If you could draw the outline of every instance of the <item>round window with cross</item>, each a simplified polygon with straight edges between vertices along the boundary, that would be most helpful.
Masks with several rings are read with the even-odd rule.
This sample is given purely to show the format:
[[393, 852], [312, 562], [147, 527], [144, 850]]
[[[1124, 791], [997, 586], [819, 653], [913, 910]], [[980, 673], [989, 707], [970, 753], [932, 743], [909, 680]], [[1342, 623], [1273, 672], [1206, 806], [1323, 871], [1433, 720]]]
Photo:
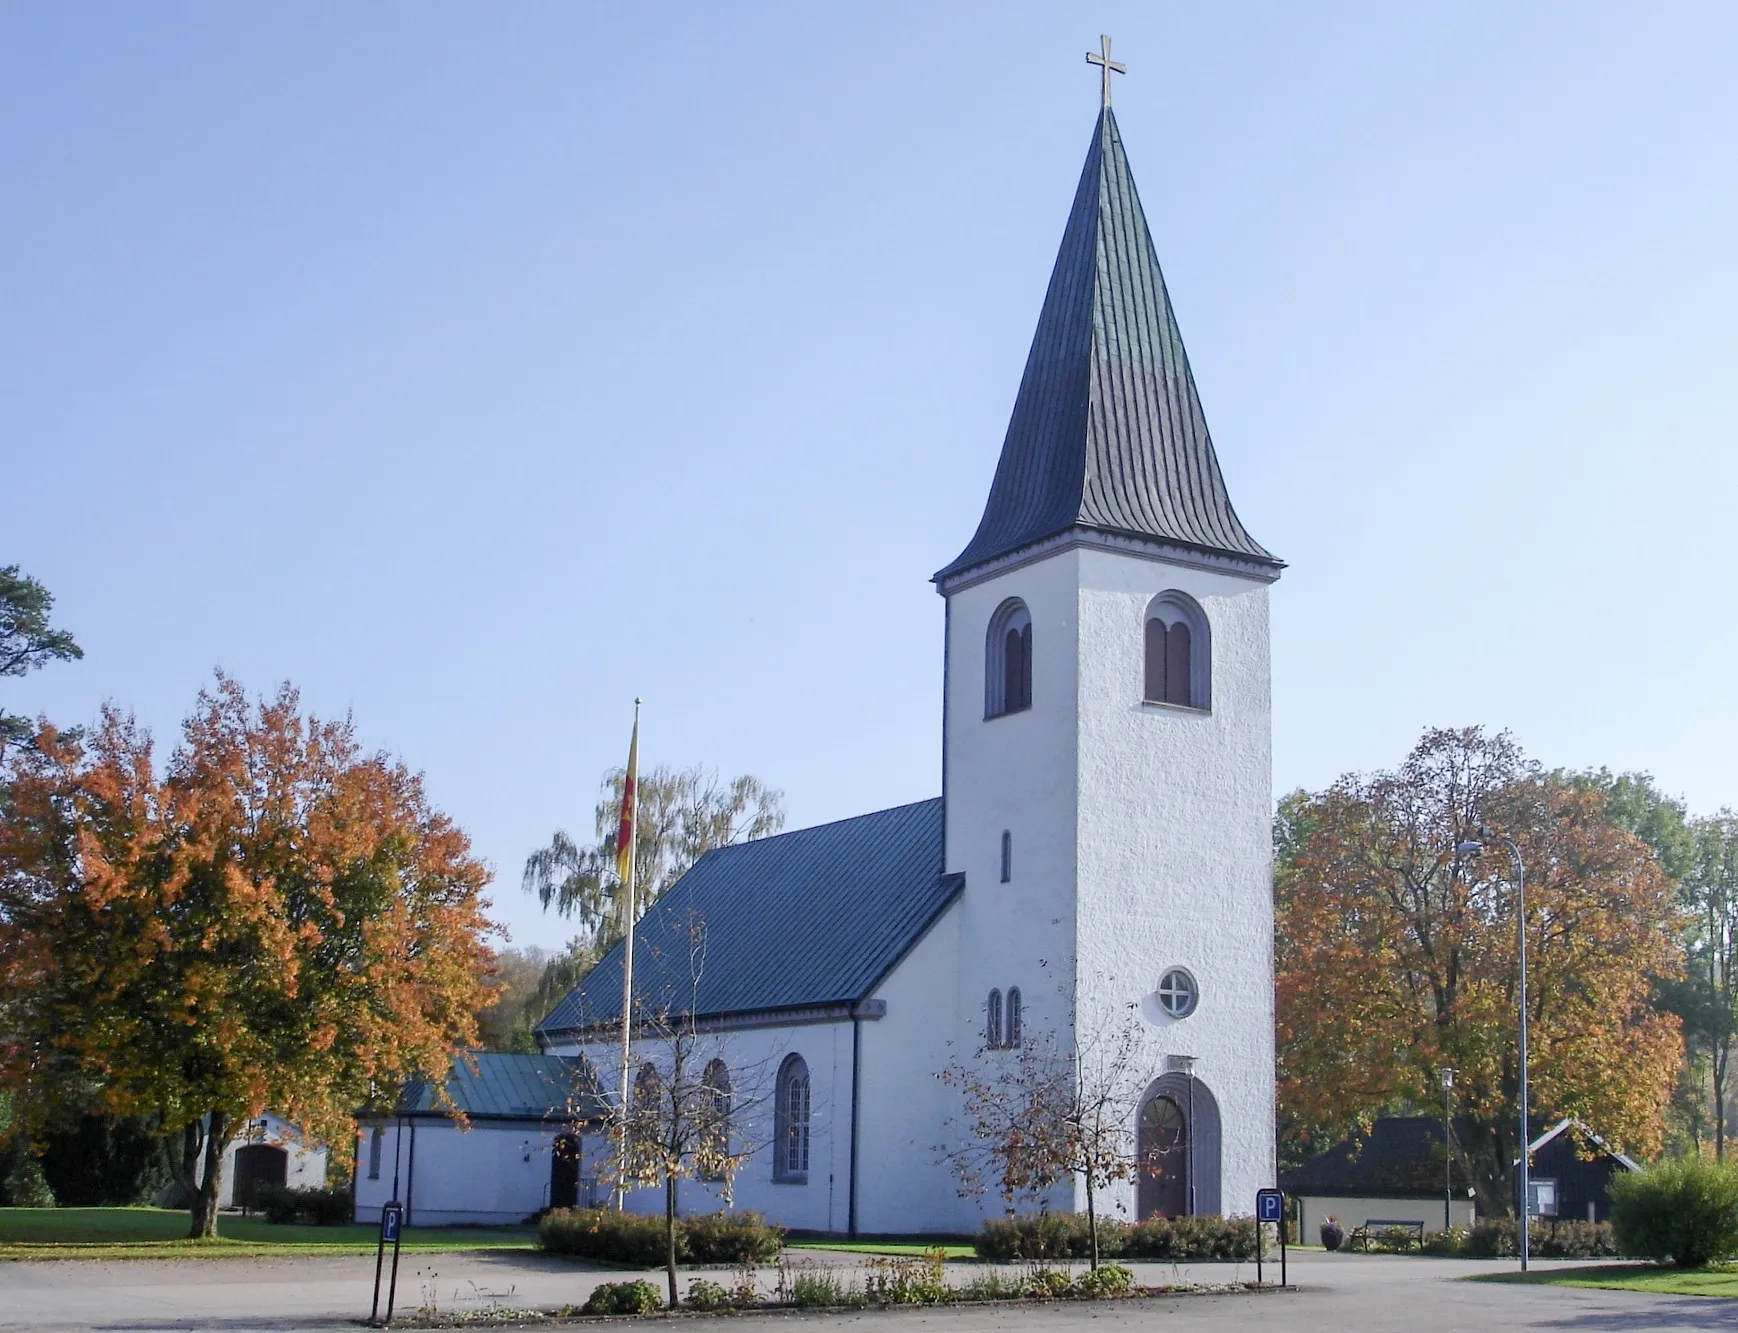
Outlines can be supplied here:
[[1199, 998], [1199, 989], [1194, 977], [1184, 968], [1173, 968], [1165, 972], [1159, 983], [1156, 994], [1161, 1006], [1169, 1016], [1180, 1019], [1189, 1016], [1196, 1008]]

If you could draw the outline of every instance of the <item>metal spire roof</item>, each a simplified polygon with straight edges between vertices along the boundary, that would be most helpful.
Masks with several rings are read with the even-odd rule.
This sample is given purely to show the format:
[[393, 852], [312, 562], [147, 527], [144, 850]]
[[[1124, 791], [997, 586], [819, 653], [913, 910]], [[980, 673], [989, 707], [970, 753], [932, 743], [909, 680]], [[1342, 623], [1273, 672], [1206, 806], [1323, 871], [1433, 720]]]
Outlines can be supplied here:
[[1153, 540], [1252, 561], [1277, 571], [1281, 563], [1248, 534], [1234, 511], [1220, 471], [1182, 341], [1112, 109], [1101, 111], [1044, 302], [987, 505], [976, 534], [962, 553], [935, 577], [939, 581], [1076, 527]]

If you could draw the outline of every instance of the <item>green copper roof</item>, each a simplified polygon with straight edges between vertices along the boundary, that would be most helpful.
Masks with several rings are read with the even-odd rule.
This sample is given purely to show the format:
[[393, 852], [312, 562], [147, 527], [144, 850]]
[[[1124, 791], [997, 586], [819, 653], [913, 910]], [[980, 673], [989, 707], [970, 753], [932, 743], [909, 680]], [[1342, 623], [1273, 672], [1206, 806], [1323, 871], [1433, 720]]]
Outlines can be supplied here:
[[939, 581], [1074, 528], [1160, 541], [1278, 568], [1281, 563], [1248, 535], [1232, 506], [1215, 454], [1175, 317], [1113, 113], [1107, 106], [1101, 114], [1056, 260], [986, 508], [977, 532], [963, 552], [936, 576]]
[[427, 1081], [414, 1081], [405, 1088], [397, 1110], [405, 1115], [444, 1115], [454, 1108], [475, 1119], [591, 1119], [602, 1114], [589, 1071], [582, 1063], [544, 1054], [476, 1052], [454, 1057], [445, 1088], [450, 1102], [441, 1099]]

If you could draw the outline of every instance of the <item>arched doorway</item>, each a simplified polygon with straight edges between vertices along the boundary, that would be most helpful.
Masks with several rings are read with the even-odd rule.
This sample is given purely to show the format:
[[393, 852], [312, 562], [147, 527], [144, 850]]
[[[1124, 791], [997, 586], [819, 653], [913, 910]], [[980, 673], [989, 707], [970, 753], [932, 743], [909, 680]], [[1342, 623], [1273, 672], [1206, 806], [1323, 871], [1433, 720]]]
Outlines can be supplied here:
[[255, 1143], [238, 1147], [235, 1157], [235, 1179], [232, 1197], [235, 1203], [245, 1211], [260, 1208], [260, 1204], [256, 1196], [260, 1185], [284, 1187], [287, 1177], [287, 1150], [272, 1145]]
[[1154, 1216], [1177, 1217], [1189, 1213], [1189, 1122], [1183, 1105], [1169, 1094], [1151, 1096], [1142, 1106], [1139, 1114], [1137, 1147], [1140, 1172], [1137, 1187], [1138, 1216], [1142, 1218]]
[[577, 1206], [579, 1177], [583, 1145], [579, 1136], [571, 1134], [561, 1134], [555, 1139], [552, 1152], [549, 1206], [553, 1208], [572, 1208]]

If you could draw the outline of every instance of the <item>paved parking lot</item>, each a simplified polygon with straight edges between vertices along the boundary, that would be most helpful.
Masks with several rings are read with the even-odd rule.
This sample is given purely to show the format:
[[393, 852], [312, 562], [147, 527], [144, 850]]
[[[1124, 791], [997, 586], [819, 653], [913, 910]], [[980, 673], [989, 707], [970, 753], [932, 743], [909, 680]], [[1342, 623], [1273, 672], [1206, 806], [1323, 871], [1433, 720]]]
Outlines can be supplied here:
[[[1047, 1307], [957, 1307], [835, 1315], [738, 1316], [729, 1320], [728, 1333], [792, 1333], [793, 1326], [872, 1327], [891, 1333], [966, 1333], [1011, 1328], [1045, 1331], [1090, 1326], [1101, 1333], [1189, 1330], [1310, 1329], [1418, 1333], [1490, 1333], [1497, 1329], [1636, 1331], [1738, 1329], [1738, 1302], [1570, 1289], [1549, 1289], [1457, 1281], [1466, 1274], [1514, 1267], [1503, 1263], [1307, 1253], [1294, 1256], [1290, 1274], [1297, 1291], [1275, 1294], [1178, 1297], [1102, 1305], [1070, 1303]], [[238, 1333], [352, 1329], [368, 1312], [373, 1259], [335, 1259], [0, 1263], [0, 1330], [207, 1330]], [[502, 1305], [539, 1306], [581, 1301], [596, 1283], [624, 1276], [521, 1251], [405, 1257], [400, 1274], [400, 1313], [431, 1304], [441, 1310]], [[1135, 1265], [1142, 1283], [1253, 1277], [1253, 1265]]]

